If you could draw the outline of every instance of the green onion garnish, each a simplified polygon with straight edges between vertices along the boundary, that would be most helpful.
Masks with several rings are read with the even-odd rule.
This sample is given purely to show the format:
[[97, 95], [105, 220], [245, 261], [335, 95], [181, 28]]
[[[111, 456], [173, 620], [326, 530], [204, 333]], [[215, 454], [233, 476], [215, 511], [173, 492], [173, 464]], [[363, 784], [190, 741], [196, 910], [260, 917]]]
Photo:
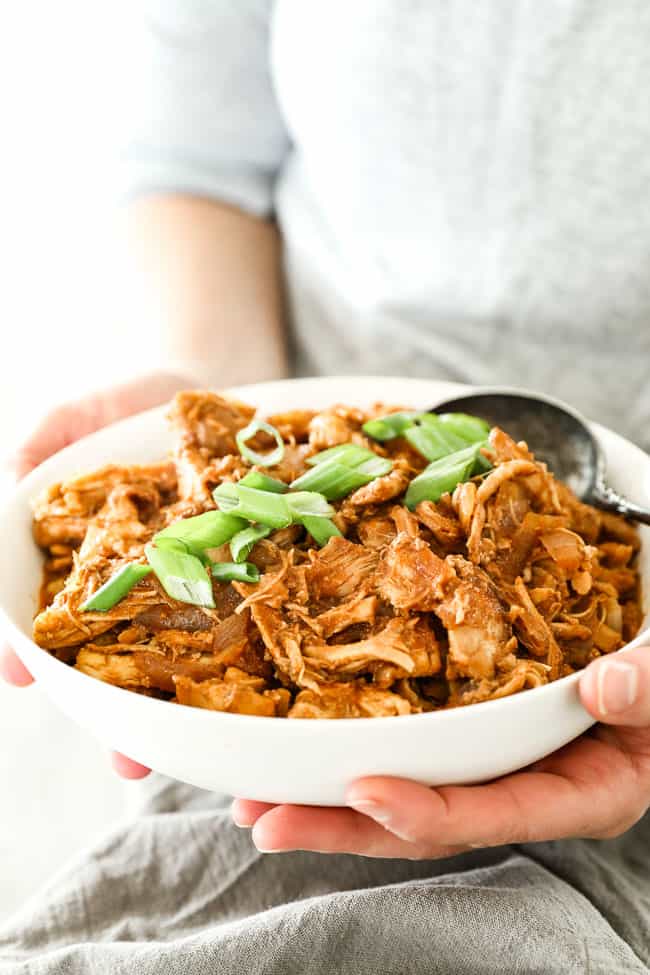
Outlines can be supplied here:
[[204, 566], [198, 557], [168, 548], [158, 548], [152, 544], [145, 546], [145, 554], [158, 579], [169, 596], [182, 602], [207, 607], [214, 608], [214, 602], [211, 581]]
[[244, 520], [220, 511], [209, 511], [199, 515], [177, 521], [168, 526], [156, 535], [153, 540], [155, 545], [161, 548], [170, 546], [165, 540], [176, 540], [181, 542], [191, 554], [202, 556], [206, 549], [217, 548], [228, 541], [236, 534], [247, 526]]
[[389, 440], [403, 435], [404, 431], [413, 425], [413, 421], [423, 415], [422, 413], [411, 411], [409, 412], [399, 412], [376, 418], [366, 422], [362, 428], [364, 433], [376, 440], [381, 441]]
[[330, 448], [315, 455], [307, 461], [313, 467], [292, 483], [291, 488], [318, 492], [329, 500], [338, 500], [377, 477], [389, 473], [392, 469], [392, 461], [379, 456], [372, 451], [351, 443], [347, 443]]
[[255, 489], [268, 491], [281, 494], [288, 490], [288, 485], [281, 481], [259, 472], [255, 471], [249, 471], [238, 483]]
[[359, 464], [354, 468], [357, 473], [372, 479], [385, 475], [391, 472], [393, 467], [391, 460], [372, 454], [372, 456]]
[[245, 561], [240, 563], [232, 562], [212, 562], [210, 565], [211, 574], [214, 579], [224, 582], [237, 581], [248, 583], [257, 583], [259, 580], [259, 569], [253, 564]]
[[467, 446], [468, 442], [458, 437], [451, 431], [446, 431], [435, 417], [431, 416], [431, 422], [423, 418], [421, 422], [411, 427], [404, 432], [405, 439], [421, 454], [429, 461], [435, 461]]
[[309, 516], [302, 519], [302, 523], [319, 547], [324, 546], [331, 537], [337, 536], [341, 537], [341, 533], [333, 521], [330, 519], [322, 517]]
[[316, 491], [331, 501], [340, 499], [374, 479], [374, 475], [367, 475], [360, 473], [353, 468], [349, 468], [333, 460], [329, 460], [319, 464], [308, 471], [293, 482], [292, 486], [305, 491]]
[[[264, 421], [253, 419], [250, 423], [236, 434], [236, 442], [241, 455], [252, 464], [268, 467], [276, 465], [282, 460], [284, 453], [284, 443], [281, 435], [275, 427]], [[274, 437], [277, 447], [268, 454], [261, 454], [249, 448], [245, 442], [256, 435], [260, 430]]]
[[365, 461], [370, 460], [379, 456], [369, 449], [359, 445], [351, 443], [343, 443], [322, 451], [307, 459], [306, 462], [309, 466], [316, 466], [327, 461], [336, 461], [350, 468], [355, 468]]
[[324, 497], [319, 494], [304, 491], [292, 492], [282, 495], [250, 488], [239, 483], [223, 483], [214, 490], [213, 497], [222, 510], [233, 513], [250, 521], [276, 529], [286, 527], [293, 523], [301, 521], [304, 516], [312, 516], [328, 517], [333, 514], [333, 510]]
[[438, 421], [443, 425], [446, 430], [450, 430], [466, 442], [469, 443], [483, 441], [488, 437], [490, 430], [490, 425], [484, 420], [478, 417], [461, 413], [437, 414]]
[[179, 538], [171, 537], [163, 537], [155, 536], [155, 542], [157, 547], [163, 549], [173, 550], [191, 554], [188, 545]]
[[290, 491], [283, 500], [285, 500], [293, 522], [302, 521], [304, 517], [331, 517], [334, 513], [334, 509], [328, 504], [326, 499], [319, 493], [303, 491]]
[[213, 496], [222, 511], [233, 513], [242, 518], [274, 528], [280, 528], [287, 527], [293, 520], [287, 506], [284, 495], [256, 489], [245, 486], [240, 483], [223, 483], [214, 490]]
[[[475, 475], [484, 474], [492, 470], [494, 465], [479, 451], [477, 455], [473, 474]], [[484, 442], [481, 446], [485, 446]]]
[[422, 473], [412, 480], [406, 493], [404, 500], [405, 505], [412, 510], [423, 500], [438, 501], [445, 493], [453, 491], [457, 484], [467, 480], [474, 474], [477, 466], [477, 459], [485, 442], [470, 446], [431, 463], [425, 469]]
[[472, 433], [470, 436], [462, 436], [449, 424], [443, 423], [438, 415], [433, 413], [424, 413], [416, 422], [417, 425], [426, 429], [433, 429], [448, 443], [450, 448], [454, 450], [459, 450], [475, 442], [482, 441], [486, 439], [487, 434], [482, 431], [478, 437]]
[[238, 494], [235, 483], [224, 481], [213, 490], [212, 494], [213, 498], [218, 505], [220, 510], [225, 513], [230, 513], [238, 504]]
[[268, 536], [271, 531], [270, 527], [262, 525], [254, 525], [244, 529], [236, 534], [230, 541], [230, 548], [232, 557], [235, 563], [243, 563], [248, 557], [256, 542]]
[[103, 612], [109, 611], [128, 594], [133, 587], [151, 572], [151, 566], [136, 563], [126, 564], [116, 572], [90, 597], [80, 606], [80, 610], [84, 612], [88, 611]]
[[439, 415], [427, 412], [415, 413], [402, 412], [390, 415], [370, 421], [363, 426], [364, 432], [378, 440], [388, 440], [401, 435], [423, 456], [430, 461], [436, 461], [471, 444], [484, 441], [489, 433], [489, 424], [479, 418], [465, 414], [453, 413]]

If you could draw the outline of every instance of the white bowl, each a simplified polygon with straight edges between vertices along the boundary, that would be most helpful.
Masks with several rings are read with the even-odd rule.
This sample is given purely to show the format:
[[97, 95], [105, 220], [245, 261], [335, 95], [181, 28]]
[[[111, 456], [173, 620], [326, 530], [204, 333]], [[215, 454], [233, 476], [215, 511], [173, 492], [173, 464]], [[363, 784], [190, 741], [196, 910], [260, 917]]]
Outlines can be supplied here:
[[[433, 785], [483, 781], [511, 772], [543, 757], [585, 731], [593, 722], [577, 698], [578, 674], [507, 698], [442, 712], [392, 718], [294, 721], [218, 713], [152, 699], [104, 683], [68, 667], [32, 642], [31, 629], [42, 568], [42, 554], [32, 541], [30, 500], [42, 487], [109, 462], [142, 463], [162, 458], [172, 442], [162, 407], [113, 425], [61, 451], [24, 479], [0, 513], [0, 531], [3, 543], [0, 570], [0, 609], [7, 638], [45, 691], [64, 712], [109, 746], [167, 775], [203, 788], [263, 801], [334, 805], [343, 803], [346, 785], [361, 775], [382, 774], [406, 777]], [[393, 378], [347, 377], [278, 382], [239, 388], [233, 394], [267, 412], [303, 407], [324, 407], [337, 401], [362, 406], [377, 401], [428, 408], [466, 388], [455, 384]], [[610, 484], [636, 501], [650, 505], [650, 458], [629, 442], [601, 427], [595, 428], [607, 455]], [[643, 529], [642, 566], [644, 607], [650, 607], [650, 530]]]

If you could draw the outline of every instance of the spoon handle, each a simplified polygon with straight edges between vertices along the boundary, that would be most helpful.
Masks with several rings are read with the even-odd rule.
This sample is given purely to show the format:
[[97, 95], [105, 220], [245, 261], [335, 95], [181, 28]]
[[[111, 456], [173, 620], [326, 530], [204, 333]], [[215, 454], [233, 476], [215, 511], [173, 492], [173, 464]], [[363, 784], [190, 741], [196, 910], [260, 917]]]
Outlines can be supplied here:
[[602, 482], [595, 484], [590, 501], [598, 507], [615, 512], [631, 520], [645, 524], [650, 526], [650, 509], [635, 504], [624, 498], [611, 488]]

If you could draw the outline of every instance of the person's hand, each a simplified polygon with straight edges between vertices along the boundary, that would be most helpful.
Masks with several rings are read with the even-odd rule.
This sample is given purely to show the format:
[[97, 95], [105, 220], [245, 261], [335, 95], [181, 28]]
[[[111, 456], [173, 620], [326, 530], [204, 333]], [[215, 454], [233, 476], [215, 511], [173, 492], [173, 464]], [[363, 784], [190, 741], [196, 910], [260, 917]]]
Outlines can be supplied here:
[[[193, 385], [192, 380], [169, 373], [158, 372], [127, 383], [57, 407], [43, 419], [9, 462], [10, 469], [19, 480], [51, 455], [82, 437], [118, 420], [167, 401], [177, 390]], [[8, 646], [0, 647], [0, 675], [8, 682], [18, 687], [28, 686], [34, 679], [18, 657]], [[115, 752], [111, 761], [117, 773], [126, 778], [140, 778], [148, 774], [149, 769]]]
[[366, 778], [351, 784], [346, 797], [347, 808], [323, 808], [292, 805], [272, 805], [238, 799], [233, 804], [232, 816], [237, 825], [253, 828], [252, 838], [260, 851], [276, 852], [296, 849], [400, 858], [440, 858], [475, 848], [574, 837], [604, 839], [616, 837], [638, 822], [650, 805], [650, 647], [643, 647], [594, 661], [582, 675], [579, 694], [586, 709], [600, 722], [590, 732], [533, 766], [484, 785], [431, 788], [406, 780], [384, 777]]

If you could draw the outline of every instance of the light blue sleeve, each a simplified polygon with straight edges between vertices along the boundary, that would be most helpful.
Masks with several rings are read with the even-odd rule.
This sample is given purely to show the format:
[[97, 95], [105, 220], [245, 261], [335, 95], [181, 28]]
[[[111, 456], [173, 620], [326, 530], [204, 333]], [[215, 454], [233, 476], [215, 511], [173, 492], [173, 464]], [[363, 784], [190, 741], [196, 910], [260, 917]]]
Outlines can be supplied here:
[[115, 71], [125, 71], [123, 131], [120, 179], [122, 194], [127, 197], [158, 191], [188, 192], [217, 199], [263, 217], [272, 212], [274, 180], [290, 145], [274, 94], [269, 65], [269, 20], [273, 0], [132, 0], [124, 21], [125, 41], [123, 64], [116, 63]]

